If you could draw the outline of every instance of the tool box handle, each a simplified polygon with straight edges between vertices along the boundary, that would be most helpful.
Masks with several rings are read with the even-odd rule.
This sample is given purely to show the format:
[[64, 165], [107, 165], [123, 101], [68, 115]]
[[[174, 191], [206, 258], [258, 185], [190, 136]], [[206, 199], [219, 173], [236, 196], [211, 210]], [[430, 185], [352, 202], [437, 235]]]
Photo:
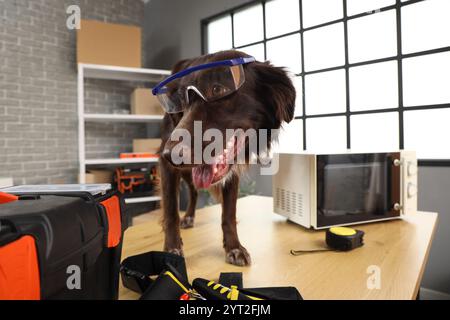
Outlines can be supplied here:
[[14, 194], [10, 194], [15, 197], [16, 197], [17, 200], [36, 200], [40, 199], [40, 196], [54, 196], [69, 197], [73, 197], [80, 198], [86, 201], [92, 202], [96, 202], [96, 198], [90, 193], [85, 191], [69, 192], [42, 192], [36, 191], [38, 192], [19, 192]]
[[0, 204], [5, 204], [11, 202], [19, 200], [17, 199], [19, 198], [15, 195], [7, 193], [1, 192], [0, 193]]
[[0, 247], [13, 241], [19, 238], [20, 237], [20, 233], [11, 221], [4, 219], [0, 219]]

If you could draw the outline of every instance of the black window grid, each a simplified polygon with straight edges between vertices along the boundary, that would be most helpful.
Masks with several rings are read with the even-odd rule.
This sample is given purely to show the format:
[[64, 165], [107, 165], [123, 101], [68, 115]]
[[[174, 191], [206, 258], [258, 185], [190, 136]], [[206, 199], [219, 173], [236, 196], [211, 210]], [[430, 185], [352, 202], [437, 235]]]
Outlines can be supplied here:
[[[218, 18], [230, 15], [231, 19], [231, 27], [232, 49], [240, 50], [253, 45], [263, 44], [264, 52], [264, 59], [267, 60], [267, 42], [292, 35], [300, 34], [301, 48], [301, 62], [302, 72], [294, 75], [302, 78], [302, 115], [294, 117], [297, 120], [302, 120], [303, 138], [303, 150], [307, 149], [306, 119], [314, 118], [344, 116], [346, 117], [346, 140], [347, 148], [351, 149], [351, 125], [350, 120], [352, 115], [375, 114], [393, 112], [397, 112], [399, 121], [399, 149], [404, 149], [404, 112], [408, 111], [450, 108], [450, 103], [411, 106], [405, 107], [403, 103], [403, 59], [428, 55], [437, 53], [450, 52], [450, 46], [438, 48], [405, 54], [402, 53], [401, 8], [416, 3], [428, 0], [411, 0], [403, 2], [400, 0], [396, 0], [395, 4], [383, 7], [378, 9], [349, 16], [347, 14], [347, 0], [343, 0], [343, 18], [337, 19], [309, 27], [303, 28], [303, 10], [302, 0], [298, 0], [299, 4], [300, 25], [298, 30], [293, 31], [271, 37], [266, 37], [266, 16], [265, 18], [266, 3], [270, 0], [252, 0], [236, 7], [226, 10], [204, 19], [201, 22], [201, 46], [202, 54], [207, 54], [207, 27], [210, 22]], [[349, 68], [384, 62], [397, 61], [398, 71], [398, 107], [356, 111], [351, 111], [350, 99], [349, 76]], [[355, 19], [391, 10], [396, 10], [397, 55], [353, 63], [349, 63], [348, 52], [348, 29], [347, 25], [349, 20]], [[304, 54], [304, 32], [332, 25], [338, 23], [343, 23], [344, 27], [344, 39], [345, 61], [344, 65], [337, 66], [310, 71], [305, 71]], [[306, 110], [305, 87], [305, 76], [320, 73], [345, 69], [346, 105], [346, 111], [344, 112], [307, 115]], [[235, 46], [234, 33], [234, 14], [241, 10], [258, 4], [262, 4], [263, 24], [263, 39], [243, 45]], [[450, 159], [419, 159], [420, 166], [450, 166]]]

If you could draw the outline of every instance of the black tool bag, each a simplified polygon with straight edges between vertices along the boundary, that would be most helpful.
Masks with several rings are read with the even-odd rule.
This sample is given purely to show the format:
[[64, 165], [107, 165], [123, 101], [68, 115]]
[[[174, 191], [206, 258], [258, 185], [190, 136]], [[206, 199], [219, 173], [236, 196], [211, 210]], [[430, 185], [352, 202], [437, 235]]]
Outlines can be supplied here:
[[123, 286], [127, 288], [141, 294], [140, 300], [188, 300], [192, 299], [213, 300], [302, 300], [303, 298], [295, 287], [274, 287], [243, 289], [243, 282], [242, 273], [221, 273], [220, 278], [218, 283], [209, 280], [198, 278], [193, 281], [192, 285], [189, 283], [184, 258], [167, 252], [161, 252], [153, 251], [129, 257], [122, 262], [121, 270]]
[[0, 299], [118, 299], [119, 272], [123, 234], [126, 227], [121, 200], [114, 192], [93, 197], [90, 193], [76, 192], [69, 194], [16, 194], [16, 199], [0, 205], [0, 287]]
[[[152, 251], [126, 258], [122, 261], [120, 270], [123, 286], [138, 293], [143, 294], [147, 291], [148, 287], [155, 286], [156, 279], [152, 279], [152, 277], [156, 278], [156, 276], [163, 275], [168, 271], [174, 274], [179, 278], [181, 282], [189, 286], [185, 261], [183, 257], [167, 252]], [[178, 290], [174, 297], [179, 297], [183, 292], [177, 296]], [[164, 296], [170, 292], [163, 292]]]

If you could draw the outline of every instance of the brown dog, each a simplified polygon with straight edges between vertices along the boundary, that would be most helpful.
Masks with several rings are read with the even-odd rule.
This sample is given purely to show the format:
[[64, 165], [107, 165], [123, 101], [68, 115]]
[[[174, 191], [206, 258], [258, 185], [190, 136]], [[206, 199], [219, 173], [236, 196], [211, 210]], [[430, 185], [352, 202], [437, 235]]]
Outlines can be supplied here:
[[[198, 188], [208, 188], [222, 204], [222, 217], [223, 243], [226, 255], [226, 262], [241, 266], [249, 265], [251, 261], [249, 254], [239, 241], [236, 225], [236, 204], [239, 186], [239, 173], [245, 165], [231, 164], [212, 171], [210, 164], [175, 164], [171, 156], [174, 147], [179, 143], [177, 139], [170, 139], [175, 129], [185, 129], [194, 135], [194, 121], [201, 121], [204, 130], [211, 128], [216, 128], [225, 134], [225, 129], [279, 129], [283, 121], [289, 122], [293, 119], [296, 93], [291, 81], [284, 69], [275, 67], [268, 63], [252, 62], [244, 65], [245, 81], [237, 91], [228, 96], [216, 101], [208, 102], [198, 98], [189, 99], [189, 105], [184, 108], [182, 112], [165, 114], [162, 127], [162, 143], [160, 149], [160, 159], [162, 204], [164, 215], [163, 225], [165, 233], [165, 239], [164, 250], [170, 252], [183, 255], [180, 228], [193, 228]], [[242, 52], [230, 50], [178, 62], [171, 71], [175, 73], [187, 68], [211, 62], [249, 56]], [[179, 189], [180, 179], [184, 180], [189, 187], [190, 197], [187, 210], [184, 216], [180, 221], [178, 206]], [[186, 79], [195, 82], [196, 74], [187, 75]], [[194, 149], [184, 150], [185, 153], [194, 153]], [[266, 148], [270, 149], [271, 142], [268, 140]], [[245, 157], [248, 162], [249, 156], [247, 151]], [[202, 148], [206, 147], [208, 143], [202, 143]], [[277, 137], [268, 137], [273, 140]]]

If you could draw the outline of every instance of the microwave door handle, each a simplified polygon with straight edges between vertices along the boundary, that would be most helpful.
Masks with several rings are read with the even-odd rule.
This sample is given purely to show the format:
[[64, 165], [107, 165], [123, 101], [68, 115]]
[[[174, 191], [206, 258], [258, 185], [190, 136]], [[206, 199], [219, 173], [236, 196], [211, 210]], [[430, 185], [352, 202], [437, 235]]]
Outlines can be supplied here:
[[391, 182], [392, 191], [391, 189], [392, 201], [392, 208], [395, 212], [399, 212], [399, 216], [404, 214], [403, 209], [401, 191], [401, 176], [402, 178], [401, 172], [403, 165], [403, 161], [400, 159], [394, 159], [392, 163]]

